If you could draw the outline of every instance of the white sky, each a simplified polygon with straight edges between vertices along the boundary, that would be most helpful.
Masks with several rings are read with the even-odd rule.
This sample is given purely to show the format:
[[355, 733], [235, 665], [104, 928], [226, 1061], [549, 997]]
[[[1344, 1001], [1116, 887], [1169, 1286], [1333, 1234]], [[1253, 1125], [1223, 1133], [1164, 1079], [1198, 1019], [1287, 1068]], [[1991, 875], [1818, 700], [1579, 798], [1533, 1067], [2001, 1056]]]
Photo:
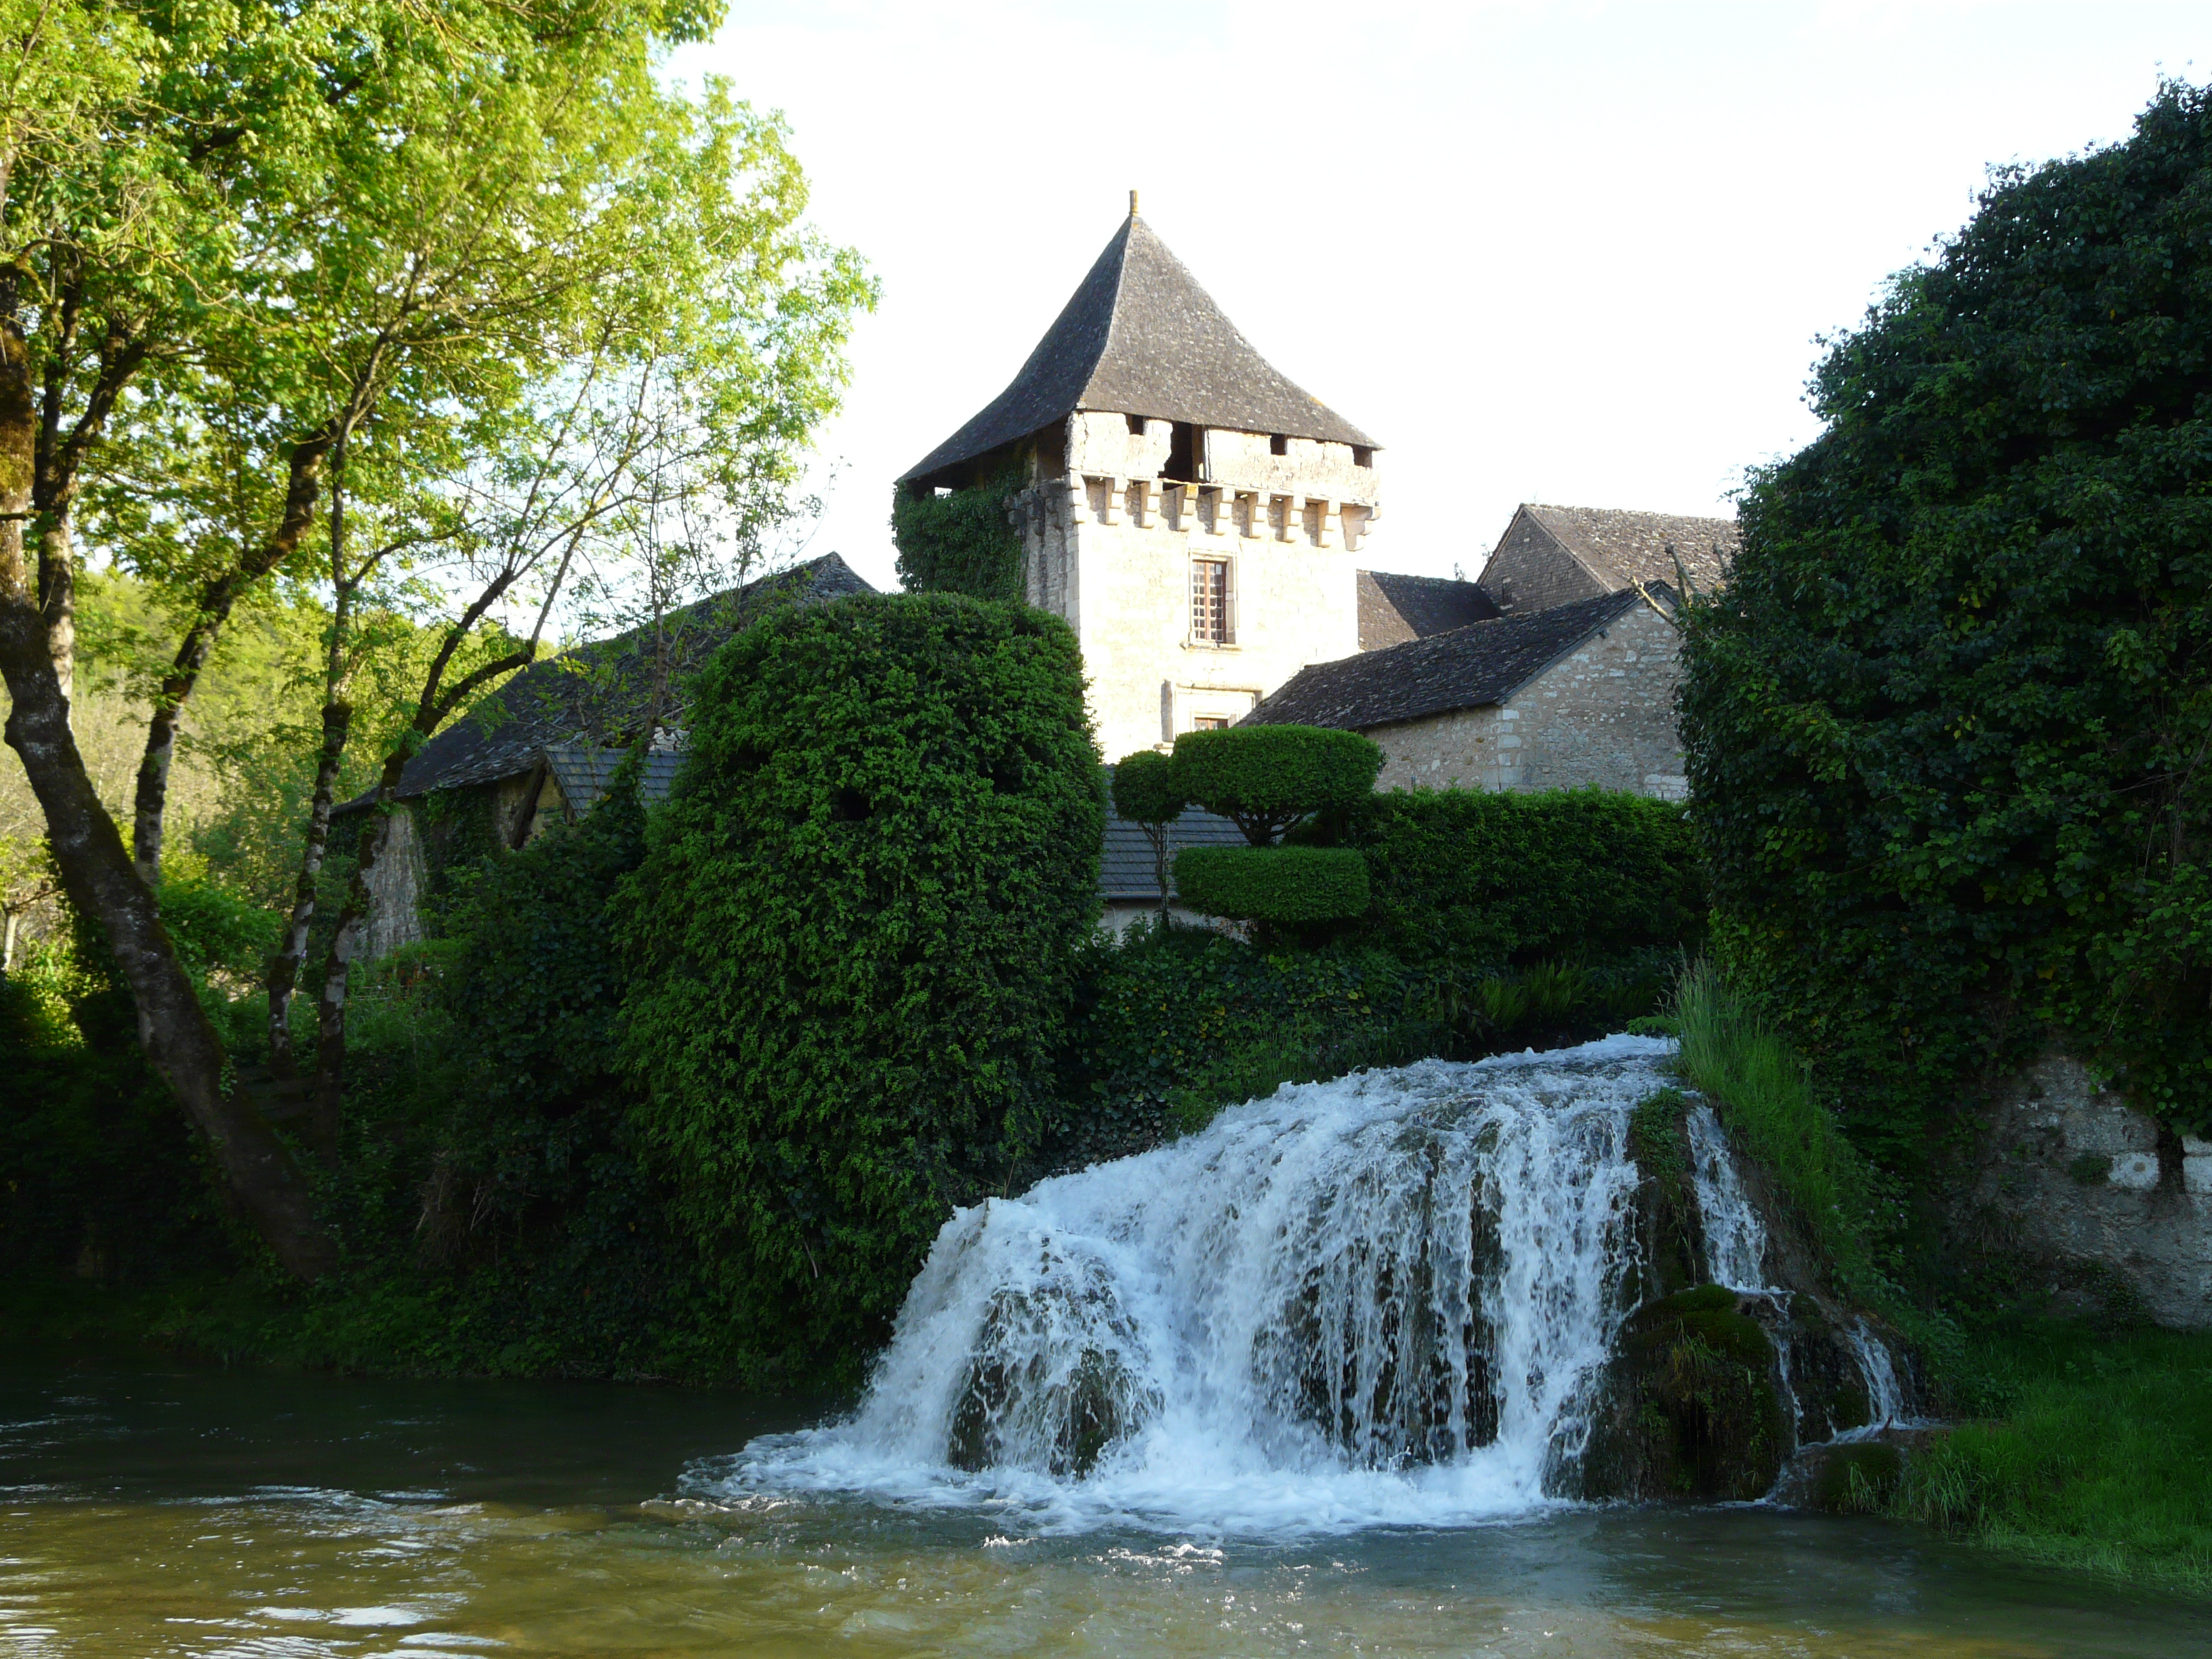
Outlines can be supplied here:
[[1386, 511], [1360, 562], [1373, 568], [1474, 574], [1521, 500], [1720, 514], [1744, 468], [1799, 447], [1814, 429], [1802, 396], [1817, 335], [1857, 321], [1882, 280], [1965, 221], [1990, 163], [2039, 160], [2124, 137], [2160, 73], [2200, 82], [2212, 70], [2212, 4], [1392, 4], [1376, 0], [1186, 0], [1108, 4], [736, 0], [717, 40], [678, 55], [676, 75], [722, 74], [746, 100], [787, 112], [822, 231], [862, 250], [884, 283], [883, 305], [858, 331], [847, 410], [821, 436], [836, 476], [811, 553], [836, 550], [878, 586], [894, 585], [889, 483], [1001, 390], [1120, 223], [1133, 185], [1147, 219], [1270, 362], [1377, 438]]

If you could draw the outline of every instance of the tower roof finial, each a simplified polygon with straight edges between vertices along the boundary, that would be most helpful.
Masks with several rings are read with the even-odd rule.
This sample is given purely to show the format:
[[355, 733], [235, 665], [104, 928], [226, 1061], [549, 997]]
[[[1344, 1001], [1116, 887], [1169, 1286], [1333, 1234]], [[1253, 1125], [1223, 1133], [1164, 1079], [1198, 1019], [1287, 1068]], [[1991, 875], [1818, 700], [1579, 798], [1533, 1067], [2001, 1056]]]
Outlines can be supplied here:
[[1134, 187], [1129, 191], [1129, 216], [1133, 218], [1139, 216], [1139, 192]]

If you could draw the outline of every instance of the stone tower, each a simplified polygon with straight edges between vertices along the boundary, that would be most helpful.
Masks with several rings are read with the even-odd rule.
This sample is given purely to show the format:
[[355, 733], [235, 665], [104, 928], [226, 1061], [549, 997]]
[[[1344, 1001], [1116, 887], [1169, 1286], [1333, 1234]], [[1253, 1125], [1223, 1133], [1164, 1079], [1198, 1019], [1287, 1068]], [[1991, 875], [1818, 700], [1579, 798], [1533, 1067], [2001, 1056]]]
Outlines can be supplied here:
[[1281, 375], [1255, 351], [1134, 210], [1006, 390], [897, 482], [902, 492], [958, 490], [1018, 467], [1023, 486], [1010, 501], [1023, 535], [1027, 599], [1066, 618], [1081, 642], [1100, 748], [1109, 761], [1199, 727], [1233, 723], [1305, 665], [1351, 656], [1359, 649], [1353, 552], [1365, 544], [1379, 507], [1375, 441]]

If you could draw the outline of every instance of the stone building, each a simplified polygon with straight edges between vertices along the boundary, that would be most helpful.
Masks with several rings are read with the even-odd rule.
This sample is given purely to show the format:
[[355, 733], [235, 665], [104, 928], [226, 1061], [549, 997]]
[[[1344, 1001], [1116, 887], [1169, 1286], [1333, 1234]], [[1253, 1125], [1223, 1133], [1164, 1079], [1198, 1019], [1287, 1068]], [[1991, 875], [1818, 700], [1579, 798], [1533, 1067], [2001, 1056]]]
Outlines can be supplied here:
[[[548, 658], [514, 676], [428, 741], [407, 763], [398, 787], [385, 849], [375, 866], [366, 956], [375, 958], [422, 938], [422, 901], [434, 867], [501, 847], [518, 848], [552, 822], [578, 818], [603, 795], [617, 764], [641, 736], [660, 681], [661, 712], [646, 759], [642, 787], [647, 800], [665, 799], [678, 765], [677, 738], [684, 724], [683, 684], [720, 644], [773, 604], [812, 604], [874, 590], [834, 552], [671, 613], [658, 632], [642, 628]], [[369, 808], [372, 797], [365, 794], [333, 810], [337, 824]]]
[[1595, 785], [1673, 799], [1687, 793], [1672, 701], [1679, 676], [1679, 633], [1669, 612], [1676, 601], [1673, 588], [1656, 583], [1644, 592], [1615, 592], [1540, 611], [1502, 616], [1378, 648], [1302, 671], [1247, 717], [1247, 723], [1292, 723], [1361, 731], [1382, 746], [1386, 758], [1376, 787], [1532, 790]]
[[1517, 508], [1480, 574], [1480, 585], [1501, 614], [1534, 611], [1656, 582], [1676, 586], [1686, 578], [1694, 593], [1709, 592], [1721, 582], [1738, 543], [1737, 526], [1731, 520], [1620, 510], [1522, 503]]
[[1286, 379], [1256, 352], [1133, 209], [1006, 391], [897, 481], [902, 492], [943, 492], [972, 486], [1018, 469], [1022, 483], [1012, 503], [1022, 533], [1027, 599], [1074, 627], [1091, 680], [1093, 721], [1107, 758], [1170, 743], [1180, 732], [1236, 722], [1304, 665], [1348, 655], [1360, 647], [1354, 556], [1370, 540], [1380, 507], [1374, 440]]

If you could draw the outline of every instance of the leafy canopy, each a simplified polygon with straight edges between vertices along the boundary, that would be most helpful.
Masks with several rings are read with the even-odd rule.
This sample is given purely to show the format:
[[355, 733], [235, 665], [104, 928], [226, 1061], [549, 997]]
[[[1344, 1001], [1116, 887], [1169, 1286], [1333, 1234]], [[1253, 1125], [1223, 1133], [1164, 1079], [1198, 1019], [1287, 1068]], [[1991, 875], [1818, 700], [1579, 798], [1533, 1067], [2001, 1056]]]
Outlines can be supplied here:
[[1756, 476], [1743, 503], [1744, 545], [1729, 588], [1689, 615], [1683, 721], [1696, 811], [1733, 951], [1766, 980], [1792, 1037], [1851, 1079], [1859, 1130], [1896, 1151], [1956, 1079], [2053, 1031], [2178, 1126], [2212, 1125], [2212, 100], [2204, 90], [2168, 83], [2118, 147], [1995, 177], [1973, 219], [1930, 265], [1902, 275], [1860, 329], [1833, 343], [1814, 382], [1826, 432], [1798, 455]]

